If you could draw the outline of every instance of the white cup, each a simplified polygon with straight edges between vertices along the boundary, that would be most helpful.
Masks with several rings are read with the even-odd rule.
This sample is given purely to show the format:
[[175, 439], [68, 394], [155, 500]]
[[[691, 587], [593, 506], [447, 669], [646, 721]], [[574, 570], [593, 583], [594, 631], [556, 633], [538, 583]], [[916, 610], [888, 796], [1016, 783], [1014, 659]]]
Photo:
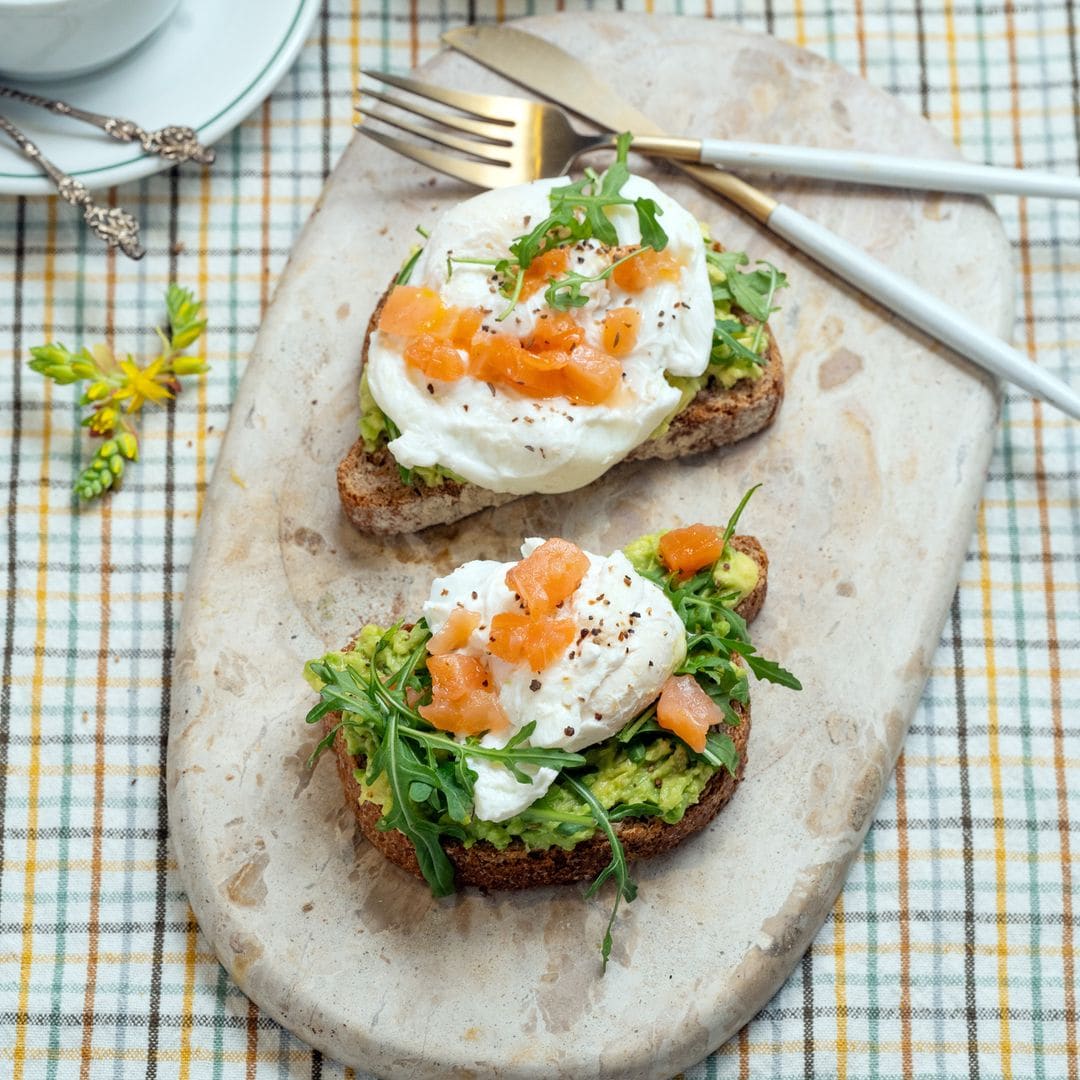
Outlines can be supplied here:
[[177, 7], [179, 0], [0, 0], [0, 74], [13, 80], [60, 79], [81, 75], [107, 65], [132, 50], [157, 29]]

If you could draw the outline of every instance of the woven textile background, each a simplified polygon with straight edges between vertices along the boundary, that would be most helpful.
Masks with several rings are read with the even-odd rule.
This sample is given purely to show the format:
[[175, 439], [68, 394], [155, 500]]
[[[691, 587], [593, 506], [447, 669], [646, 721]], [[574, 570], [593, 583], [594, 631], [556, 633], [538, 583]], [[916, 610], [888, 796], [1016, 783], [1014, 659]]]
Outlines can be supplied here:
[[[167, 841], [164, 772], [172, 645], [199, 509], [253, 337], [292, 242], [350, 134], [352, 90], [358, 63], [404, 71], [436, 50], [440, 31], [462, 22], [596, 4], [468, 0], [328, 0], [296, 67], [248, 121], [220, 143], [214, 169], [185, 168], [119, 189], [115, 197], [142, 219], [149, 255], [138, 265], [105, 254], [56, 200], [0, 198], [0, 521], [2, 689], [0, 693], [0, 1077], [338, 1077], [351, 1074], [280, 1030], [231, 984], [194, 924]], [[1010, 392], [968, 560], [901, 763], [835, 910], [786, 986], [741, 1034], [688, 1077], [1078, 1077], [1077, 952], [1080, 862], [1080, 425]], [[723, 16], [819, 51], [895, 94], [931, 119], [973, 159], [1076, 173], [1080, 165], [1080, 0], [989, 3], [944, 0], [656, 3], [647, 10]], [[142, 460], [117, 498], [77, 511], [69, 488], [88, 452], [71, 388], [49, 387], [25, 366], [29, 346], [52, 339], [142, 348], [167, 282], [175, 278], [207, 299], [209, 374], [169, 408], [145, 415]], [[1077, 203], [997, 200], [1014, 248], [1019, 303], [1015, 340], [1048, 368], [1080, 386], [1080, 208]]]

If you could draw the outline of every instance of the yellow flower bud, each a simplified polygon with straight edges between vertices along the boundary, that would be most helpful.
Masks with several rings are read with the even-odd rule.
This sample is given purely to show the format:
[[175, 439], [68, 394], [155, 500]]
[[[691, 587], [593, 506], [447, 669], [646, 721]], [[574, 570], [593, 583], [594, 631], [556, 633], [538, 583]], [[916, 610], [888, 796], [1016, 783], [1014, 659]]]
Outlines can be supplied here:
[[175, 359], [172, 365], [174, 373], [179, 376], [200, 374], [208, 370], [208, 366], [202, 358], [186, 356], [180, 356]]
[[122, 454], [128, 459], [133, 461], [137, 460], [137, 442], [134, 436], [129, 432], [122, 432], [116, 436], [115, 440]]
[[88, 401], [102, 400], [109, 395], [110, 391], [109, 385], [101, 380], [90, 385], [86, 392], [86, 397]]
[[103, 459], [109, 459], [118, 452], [117, 441], [111, 440], [102, 445], [98, 452], [99, 456]]

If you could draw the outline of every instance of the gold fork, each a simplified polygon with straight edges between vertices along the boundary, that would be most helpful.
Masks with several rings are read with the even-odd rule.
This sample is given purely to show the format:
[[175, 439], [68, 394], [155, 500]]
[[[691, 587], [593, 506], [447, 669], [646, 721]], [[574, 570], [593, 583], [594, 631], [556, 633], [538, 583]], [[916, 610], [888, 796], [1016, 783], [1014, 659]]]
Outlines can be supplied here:
[[[361, 132], [455, 177], [487, 188], [522, 183], [539, 176], [561, 175], [583, 153], [615, 146], [615, 133], [578, 134], [564, 112], [556, 107], [518, 98], [453, 91], [426, 82], [364, 70], [364, 75], [470, 115], [431, 110], [412, 100], [364, 88], [362, 94], [430, 121], [428, 125], [415, 125], [394, 114], [367, 111], [366, 116], [470, 157], [466, 159], [397, 140], [361, 126]], [[1020, 169], [1011, 169], [949, 159], [933, 159], [827, 148], [657, 135], [634, 131], [634, 149], [642, 154], [751, 172], [769, 172], [849, 183], [971, 193], [1013, 193], [1055, 198], [1080, 199], [1080, 178]], [[753, 190], [744, 185], [743, 198]]]
[[[414, 124], [397, 115], [357, 107], [362, 121], [375, 120], [470, 157], [456, 156], [383, 133], [362, 122], [354, 126], [362, 134], [433, 169], [487, 189], [521, 184], [540, 177], [559, 176], [583, 153], [615, 146], [616, 134], [582, 135], [572, 128], [564, 112], [556, 107], [520, 98], [452, 90], [414, 79], [361, 69], [364, 76], [468, 114], [462, 115], [431, 109], [413, 100], [362, 87], [361, 94], [429, 121], [435, 126]], [[694, 145], [700, 141], [666, 136], [635, 136], [633, 146], [637, 152], [694, 161]]]
[[[469, 157], [462, 157], [377, 131], [365, 122], [358, 126], [359, 133], [431, 168], [482, 187], [496, 188], [562, 174], [575, 157], [589, 150], [613, 144], [613, 135], [584, 136], [575, 132], [560, 109], [528, 100], [450, 90], [407, 78], [363, 71], [364, 75], [467, 114], [448, 114], [383, 92], [363, 89], [362, 94], [430, 121], [430, 125], [417, 125], [391, 114], [357, 110], [369, 120], [381, 121]], [[868, 296], [976, 364], [1062, 410], [1080, 420], [1080, 395], [1058, 378], [942, 300], [791, 207], [781, 203], [733, 175], [697, 165], [682, 165], [692, 176], [739, 206], [770, 230]], [[634, 133], [634, 149], [685, 157], [686, 143], [697, 144], [699, 161], [701, 141]], [[564, 59], [562, 52], [543, 42], [554, 63]]]

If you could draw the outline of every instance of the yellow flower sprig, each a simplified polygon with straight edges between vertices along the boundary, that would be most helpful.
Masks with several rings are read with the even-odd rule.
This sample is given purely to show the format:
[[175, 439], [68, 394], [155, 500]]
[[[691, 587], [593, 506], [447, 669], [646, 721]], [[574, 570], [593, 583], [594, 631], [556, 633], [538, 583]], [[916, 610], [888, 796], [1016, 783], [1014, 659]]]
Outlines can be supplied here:
[[121, 360], [105, 345], [85, 346], [74, 354], [58, 342], [32, 348], [30, 368], [61, 385], [84, 381], [89, 383], [78, 403], [91, 409], [81, 423], [94, 435], [104, 440], [88, 466], [74, 483], [74, 491], [83, 500], [93, 499], [114, 486], [124, 474], [126, 461], [138, 461], [137, 431], [131, 419], [147, 402], [162, 405], [180, 391], [180, 377], [207, 372], [205, 360], [181, 354], [202, 335], [207, 321], [201, 317], [203, 304], [195, 299], [191, 291], [172, 284], [166, 294], [167, 326], [155, 329], [162, 349], [157, 356], [141, 368], [129, 354]]

